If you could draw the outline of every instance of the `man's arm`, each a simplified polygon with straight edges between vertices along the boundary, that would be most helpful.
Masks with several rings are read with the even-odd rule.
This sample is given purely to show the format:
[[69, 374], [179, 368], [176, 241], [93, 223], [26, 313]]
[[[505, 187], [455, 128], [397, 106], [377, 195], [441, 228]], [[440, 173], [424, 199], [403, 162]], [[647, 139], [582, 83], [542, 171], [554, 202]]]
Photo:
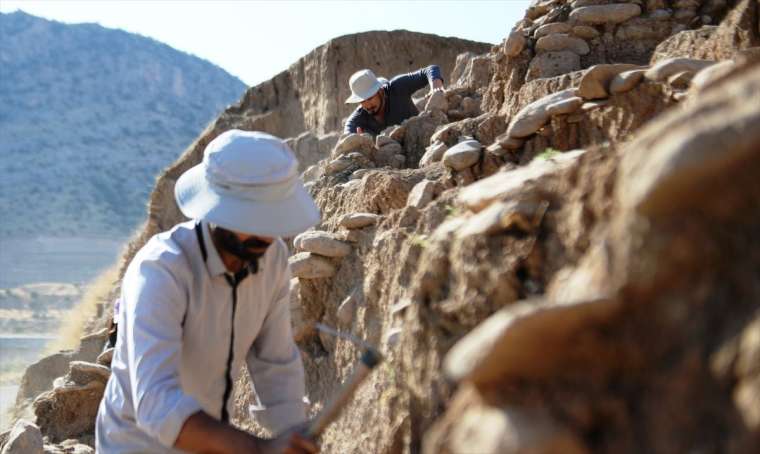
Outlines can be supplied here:
[[198, 412], [187, 419], [174, 447], [190, 452], [195, 452], [207, 454], [251, 454], [318, 453], [320, 449], [312, 442], [295, 433], [288, 432], [272, 440], [260, 439], [236, 429], [229, 425], [221, 423], [203, 412]]
[[187, 418], [180, 432], [174, 445], [175, 448], [190, 452], [209, 454], [214, 453], [224, 454], [243, 453], [255, 454], [261, 451], [258, 439], [227, 424], [221, 423], [204, 412], [200, 411]]
[[443, 88], [443, 79], [438, 65], [431, 65], [417, 71], [410, 73], [397, 76], [392, 79], [390, 83], [394, 90], [398, 90], [411, 96], [413, 93], [427, 85], [432, 89]]
[[[158, 261], [143, 261], [138, 268], [128, 272], [123, 285], [124, 293], [125, 329], [122, 334], [128, 347], [127, 357], [137, 426], [167, 447], [173, 447], [196, 453], [263, 453], [278, 452], [272, 449], [275, 443], [283, 444], [284, 439], [262, 440], [215, 419], [203, 411], [196, 400], [183, 392], [179, 383], [179, 365], [182, 348], [182, 329], [181, 322], [186, 309], [186, 297], [171, 272]], [[303, 446], [300, 439], [290, 446]], [[302, 452], [317, 452], [303, 447]]]
[[275, 287], [274, 297], [260, 331], [247, 357], [247, 363], [258, 398], [263, 408], [259, 409], [257, 417], [262, 424], [277, 432], [304, 422], [306, 417], [304, 371], [299, 349], [293, 339], [290, 315], [289, 292], [290, 271], [287, 264], [287, 253], [284, 245], [279, 244], [280, 251], [279, 270]]
[[362, 112], [360, 108], [357, 108], [349, 117], [346, 121], [344, 129], [344, 133], [359, 133], [358, 129], [364, 130], [364, 123], [362, 117]]
[[192, 396], [185, 394], [181, 388], [179, 377], [179, 368], [182, 349], [182, 321], [187, 303], [187, 298], [175, 278], [165, 265], [156, 260], [144, 260], [128, 270], [122, 286], [123, 294], [124, 327], [120, 333], [127, 345], [127, 359], [131, 387], [130, 391], [135, 412], [135, 421], [138, 427], [166, 447], [172, 447], [187, 418], [202, 409], [200, 405]]

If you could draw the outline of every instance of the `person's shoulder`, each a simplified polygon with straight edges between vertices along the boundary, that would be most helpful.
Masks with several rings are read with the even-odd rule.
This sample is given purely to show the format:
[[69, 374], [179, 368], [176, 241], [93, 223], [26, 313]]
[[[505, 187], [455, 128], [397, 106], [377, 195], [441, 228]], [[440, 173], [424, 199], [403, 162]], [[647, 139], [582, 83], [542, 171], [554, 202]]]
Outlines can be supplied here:
[[184, 223], [178, 224], [171, 229], [157, 234], [150, 238], [146, 243], [136, 254], [129, 266], [128, 270], [137, 270], [146, 264], [151, 264], [159, 266], [168, 270], [175, 270], [186, 268], [188, 263], [187, 250], [187, 246], [190, 241], [195, 241], [194, 221], [189, 221]]
[[349, 119], [352, 119], [361, 117], [365, 115], [368, 115], [368, 112], [359, 105], [353, 110], [349, 116]]

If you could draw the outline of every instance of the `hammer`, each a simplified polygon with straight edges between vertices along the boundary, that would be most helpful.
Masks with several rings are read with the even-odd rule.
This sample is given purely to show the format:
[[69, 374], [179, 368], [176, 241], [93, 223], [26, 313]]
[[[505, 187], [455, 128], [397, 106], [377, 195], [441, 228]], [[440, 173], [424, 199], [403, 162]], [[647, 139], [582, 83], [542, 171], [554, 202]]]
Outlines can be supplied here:
[[315, 327], [319, 330], [328, 334], [345, 339], [365, 349], [359, 363], [351, 376], [343, 386], [336, 396], [327, 404], [319, 414], [311, 423], [307, 431], [307, 435], [312, 438], [319, 437], [329, 424], [331, 424], [336, 419], [351, 400], [357, 389], [375, 367], [382, 362], [383, 358], [379, 351], [366, 342], [349, 334], [339, 332], [327, 326], [320, 323], [315, 323]]

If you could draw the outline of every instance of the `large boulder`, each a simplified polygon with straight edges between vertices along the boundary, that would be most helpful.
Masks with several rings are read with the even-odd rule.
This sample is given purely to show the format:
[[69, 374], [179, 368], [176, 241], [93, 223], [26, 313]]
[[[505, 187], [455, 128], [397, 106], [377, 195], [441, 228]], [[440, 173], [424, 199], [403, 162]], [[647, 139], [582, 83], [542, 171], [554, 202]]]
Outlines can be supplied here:
[[2, 450], [2, 454], [43, 454], [43, 439], [41, 431], [36, 425], [26, 420], [20, 419], [15, 424], [9, 434], [6, 442]]

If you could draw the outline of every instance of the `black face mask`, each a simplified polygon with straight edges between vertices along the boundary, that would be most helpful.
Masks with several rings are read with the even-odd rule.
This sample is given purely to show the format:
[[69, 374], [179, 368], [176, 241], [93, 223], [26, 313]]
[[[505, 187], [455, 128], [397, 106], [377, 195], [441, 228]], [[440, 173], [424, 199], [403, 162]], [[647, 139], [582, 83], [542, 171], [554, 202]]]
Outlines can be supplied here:
[[264, 252], [255, 252], [251, 250], [252, 248], [259, 249], [265, 249], [269, 247], [270, 243], [254, 238], [250, 238], [244, 241], [240, 241], [236, 235], [232, 232], [217, 226], [212, 229], [212, 234], [214, 241], [219, 247], [243, 261], [248, 263], [250, 268], [254, 270], [258, 270], [258, 259], [264, 255]]

